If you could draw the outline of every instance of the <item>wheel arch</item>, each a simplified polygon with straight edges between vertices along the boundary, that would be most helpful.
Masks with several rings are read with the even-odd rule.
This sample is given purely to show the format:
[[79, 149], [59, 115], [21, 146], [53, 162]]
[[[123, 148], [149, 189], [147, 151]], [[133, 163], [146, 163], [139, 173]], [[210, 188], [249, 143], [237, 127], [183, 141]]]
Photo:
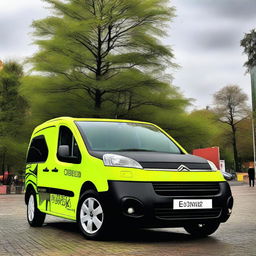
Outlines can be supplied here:
[[25, 199], [25, 203], [28, 204], [29, 196], [31, 193], [36, 193], [36, 189], [34, 185], [31, 183], [30, 183], [26, 186]]
[[90, 181], [85, 181], [87, 182], [84, 182], [80, 190], [80, 194], [79, 197], [80, 199], [84, 192], [86, 192], [88, 190], [94, 190], [95, 192], [99, 192], [98, 191], [94, 183]]

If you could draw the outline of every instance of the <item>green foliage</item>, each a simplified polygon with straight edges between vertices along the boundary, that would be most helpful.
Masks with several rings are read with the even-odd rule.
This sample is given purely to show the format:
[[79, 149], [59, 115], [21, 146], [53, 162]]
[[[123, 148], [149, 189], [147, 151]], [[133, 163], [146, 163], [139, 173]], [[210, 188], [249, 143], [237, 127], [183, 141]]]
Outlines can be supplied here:
[[215, 115], [212, 111], [205, 109], [201, 110], [198, 110], [194, 111], [189, 115], [187, 119], [193, 124], [194, 122], [194, 129], [190, 130], [190, 135], [187, 139], [195, 137], [194, 138], [190, 144], [190, 150], [198, 148], [210, 147], [217, 146], [219, 145], [217, 141], [216, 140], [220, 134], [221, 132], [221, 128], [217, 122], [216, 121], [216, 117]]
[[147, 0], [143, 1], [107, 0], [72, 0], [62, 1], [46, 0], [51, 4], [54, 15], [45, 19], [36, 21], [32, 24], [35, 29], [34, 35], [39, 39], [34, 42], [39, 46], [40, 51], [30, 59], [35, 70], [39, 71], [41, 75], [24, 78], [21, 94], [27, 98], [31, 107], [32, 119], [38, 123], [57, 116], [97, 117], [118, 118], [148, 121], [156, 123], [171, 133], [181, 141], [192, 145], [198, 137], [193, 133], [199, 125], [184, 111], [190, 102], [178, 90], [169, 83], [169, 78], [164, 73], [165, 67], [177, 67], [172, 63], [173, 55], [171, 49], [163, 45], [159, 39], [165, 35], [166, 25], [174, 15], [174, 8], [169, 8], [166, 0]]
[[237, 131], [237, 138], [239, 155], [242, 161], [252, 161], [253, 159], [253, 142], [252, 137], [253, 139], [252, 132], [252, 119], [250, 118], [248, 118], [243, 120], [238, 124]]
[[41, 50], [30, 59], [35, 71], [40, 71], [46, 77], [44, 87], [46, 92], [59, 94], [68, 92], [81, 95], [89, 103], [91, 112], [95, 111], [95, 116], [111, 116], [114, 108], [114, 116], [124, 116], [131, 110], [144, 104], [159, 105], [158, 97], [166, 101], [162, 95], [175, 90], [169, 90], [169, 84], [162, 73], [166, 67], [175, 66], [172, 62], [173, 55], [171, 49], [165, 46], [160, 42], [159, 38], [165, 35], [166, 24], [174, 15], [174, 8], [169, 8], [166, 0], [133, 0], [129, 1], [121, 0], [70, 0], [66, 1], [46, 0], [52, 7], [54, 15], [32, 23], [35, 30], [34, 35], [38, 38], [35, 42]]
[[72, 0], [62, 1], [46, 0], [51, 4], [54, 15], [45, 19], [36, 21], [32, 24], [35, 29], [34, 35], [39, 39], [34, 42], [39, 46], [40, 51], [30, 59], [35, 70], [41, 73], [37, 76], [24, 77], [21, 93], [28, 99], [31, 109], [31, 119], [38, 123], [57, 116], [98, 117], [119, 118], [148, 121], [158, 124], [181, 141], [187, 143], [190, 150], [198, 137], [196, 130], [201, 129], [203, 134], [203, 122], [199, 122], [184, 111], [190, 102], [178, 90], [169, 83], [169, 78], [164, 73], [165, 67], [177, 67], [172, 62], [173, 57], [172, 50], [161, 43], [159, 39], [165, 35], [166, 25], [174, 15], [174, 8], [169, 8], [165, 0], [126, 1], [122, 0], [95, 0]]
[[24, 162], [26, 146], [24, 143], [24, 121], [26, 113], [27, 108], [27, 104], [23, 97], [20, 96], [18, 92], [21, 84], [21, 79], [23, 75], [22, 66], [17, 63], [13, 61], [8, 61], [10, 62], [5, 63], [4, 68], [0, 72], [0, 142], [1, 140], [0, 149], [0, 157], [1, 171], [8, 170], [15, 170], [15, 168], [20, 168]]
[[41, 75], [24, 78], [21, 92], [28, 100], [31, 107], [32, 120], [43, 121], [58, 116], [99, 117], [135, 119], [155, 122], [173, 131], [178, 130], [177, 134], [186, 128], [184, 124], [179, 130], [173, 119], [180, 123], [184, 122], [186, 118], [185, 109], [190, 102], [179, 93], [177, 88], [170, 85], [169, 79], [163, 72], [166, 67], [177, 67], [172, 63], [173, 55], [171, 49], [163, 45], [159, 39], [165, 35], [166, 25], [174, 15], [174, 8], [169, 8], [166, 0], [148, 0], [144, 1], [134, 0], [130, 1], [118, 0], [111, 1], [105, 0], [74, 0], [62, 1], [46, 0], [52, 5], [53, 15], [45, 19], [36, 21], [32, 24], [35, 29], [34, 35], [39, 39], [34, 42], [39, 46], [40, 51], [30, 59], [35, 71], [39, 71]]

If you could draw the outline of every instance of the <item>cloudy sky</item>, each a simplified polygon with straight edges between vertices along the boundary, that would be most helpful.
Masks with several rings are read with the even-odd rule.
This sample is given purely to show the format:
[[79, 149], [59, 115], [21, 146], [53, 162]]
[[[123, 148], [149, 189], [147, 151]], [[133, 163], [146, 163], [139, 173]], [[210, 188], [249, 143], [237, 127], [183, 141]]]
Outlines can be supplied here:
[[[246, 56], [242, 54], [243, 49], [240, 46], [240, 41], [245, 33], [256, 27], [256, 0], [172, 0], [172, 4], [177, 8], [176, 17], [171, 24], [171, 28], [169, 32], [169, 37], [165, 39], [165, 42], [172, 46], [176, 59], [176, 63], [182, 67], [174, 72], [174, 84], [179, 87], [186, 97], [197, 99], [194, 103], [194, 108], [203, 108], [207, 105], [211, 106], [212, 102], [212, 95], [219, 89], [228, 84], [237, 84], [242, 87], [245, 92], [250, 96], [250, 79], [249, 75], [245, 75], [245, 69], [242, 64], [246, 61]], [[39, 0], [0, 0], [0, 59], [4, 60], [11, 59], [22, 60], [32, 54], [36, 51], [36, 47], [31, 44], [32, 40], [31, 34], [32, 30], [30, 26], [33, 20], [42, 18], [48, 15], [48, 10], [43, 8], [46, 4]]]

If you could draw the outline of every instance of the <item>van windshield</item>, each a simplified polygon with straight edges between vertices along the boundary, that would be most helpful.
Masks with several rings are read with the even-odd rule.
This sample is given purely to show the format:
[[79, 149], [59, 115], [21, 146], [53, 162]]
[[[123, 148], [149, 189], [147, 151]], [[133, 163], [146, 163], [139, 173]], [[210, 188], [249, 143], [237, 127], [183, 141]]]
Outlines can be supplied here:
[[96, 151], [141, 151], [162, 152], [176, 154], [182, 154], [181, 150], [178, 147], [175, 143], [157, 128], [151, 125], [138, 123], [112, 122], [82, 121], [76, 122], [76, 123], [89, 150]]

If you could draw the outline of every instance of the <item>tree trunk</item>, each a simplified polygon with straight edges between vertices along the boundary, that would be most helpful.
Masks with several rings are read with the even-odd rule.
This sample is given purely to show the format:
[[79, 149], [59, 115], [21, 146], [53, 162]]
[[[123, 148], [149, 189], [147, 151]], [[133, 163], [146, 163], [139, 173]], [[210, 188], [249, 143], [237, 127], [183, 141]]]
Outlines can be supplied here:
[[[96, 81], [100, 81], [101, 80], [102, 64], [101, 49], [102, 45], [101, 36], [101, 28], [102, 27], [98, 26], [98, 44], [97, 49], [96, 66], [97, 66], [96, 73]], [[102, 98], [102, 94], [100, 89], [96, 89], [95, 94], [95, 110], [100, 110], [101, 108]]]
[[121, 104], [120, 101], [120, 92], [116, 93], [118, 94], [118, 96], [115, 109], [115, 114], [114, 118], [117, 119], [119, 118], [119, 113], [118, 115], [119, 111], [119, 108]]
[[230, 126], [232, 127], [232, 142], [233, 150], [235, 165], [235, 170], [236, 172], [239, 171], [239, 165], [238, 154], [237, 149], [236, 134], [236, 129], [235, 125]]
[[128, 109], [128, 111], [130, 111], [132, 107], [132, 95], [130, 92], [129, 96]]
[[99, 110], [101, 109], [102, 99], [102, 94], [100, 90], [98, 88], [95, 93], [95, 110]]

